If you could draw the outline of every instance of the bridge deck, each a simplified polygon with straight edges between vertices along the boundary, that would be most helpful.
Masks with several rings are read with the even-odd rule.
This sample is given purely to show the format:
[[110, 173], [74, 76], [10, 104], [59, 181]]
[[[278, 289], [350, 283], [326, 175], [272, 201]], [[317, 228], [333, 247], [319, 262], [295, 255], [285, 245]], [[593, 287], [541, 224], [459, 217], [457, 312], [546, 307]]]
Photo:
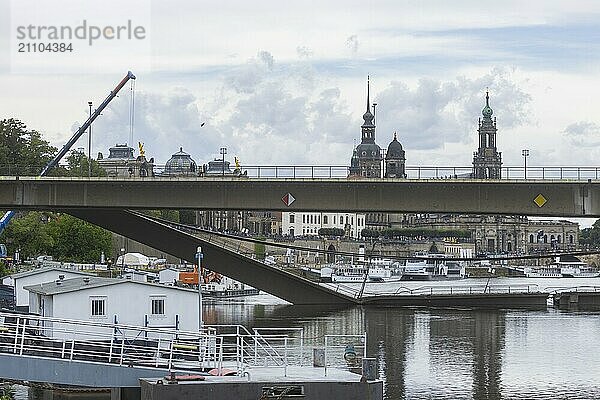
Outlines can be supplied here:
[[[2, 178], [0, 182], [0, 208], [24, 209], [90, 208], [137, 209], [169, 209], [260, 210], [353, 212], [425, 212], [557, 216], [600, 216], [600, 182], [596, 180], [465, 180], [339, 179], [243, 179], [237, 178], [151, 179], [63, 178]], [[292, 203], [281, 200], [289, 193], [295, 198]]]

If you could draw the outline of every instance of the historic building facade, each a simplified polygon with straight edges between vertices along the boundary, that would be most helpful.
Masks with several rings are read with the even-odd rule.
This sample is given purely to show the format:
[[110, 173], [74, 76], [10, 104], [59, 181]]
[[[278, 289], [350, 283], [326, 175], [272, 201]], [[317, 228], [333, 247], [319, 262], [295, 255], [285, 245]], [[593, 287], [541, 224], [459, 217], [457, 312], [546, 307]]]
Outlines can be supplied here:
[[486, 104], [482, 111], [483, 119], [480, 118], [478, 124], [478, 131], [479, 145], [478, 150], [474, 152], [473, 163], [473, 170], [472, 177], [478, 179], [501, 179], [501, 168], [502, 164], [501, 157], [501, 153], [497, 151], [496, 138], [497, 133], [496, 118], [492, 119], [493, 111], [489, 105], [489, 92], [486, 92]]
[[366, 218], [365, 214], [349, 213], [313, 212], [282, 212], [282, 234], [292, 236], [317, 236], [320, 228], [339, 228], [344, 230], [346, 237], [355, 238], [360, 238], [362, 230], [366, 227]]
[[553, 250], [571, 250], [577, 246], [579, 238], [579, 224], [564, 220], [559, 221], [531, 219], [525, 216], [479, 215], [437, 214], [415, 214], [410, 219], [402, 220], [396, 223], [390, 223], [389, 227], [414, 227], [436, 229], [455, 229], [468, 230], [475, 245], [476, 254], [497, 254], [501, 253], [522, 254], [533, 254], [544, 251]]

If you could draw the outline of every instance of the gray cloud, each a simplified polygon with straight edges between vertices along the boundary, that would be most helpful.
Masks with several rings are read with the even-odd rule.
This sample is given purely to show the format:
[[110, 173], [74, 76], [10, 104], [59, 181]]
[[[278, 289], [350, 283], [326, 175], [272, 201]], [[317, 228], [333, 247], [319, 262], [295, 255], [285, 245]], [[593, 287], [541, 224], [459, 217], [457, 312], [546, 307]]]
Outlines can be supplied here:
[[357, 53], [359, 46], [358, 36], [356, 35], [357, 34], [349, 36], [346, 40], [346, 46], [350, 49], [353, 54]]
[[566, 134], [572, 145], [580, 147], [595, 147], [600, 145], [600, 125], [589, 121], [580, 121], [569, 125], [562, 131]]
[[312, 57], [314, 53], [313, 50], [308, 47], [304, 46], [298, 46], [296, 49], [297, 55], [298, 53], [299, 58], [303, 58], [306, 59]]
[[[220, 133], [208, 123], [201, 129], [200, 124], [206, 120], [197, 107], [198, 99], [186, 89], [180, 88], [175, 88], [165, 93], [151, 93], [140, 91], [136, 94], [136, 109], [134, 129], [134, 142], [133, 147], [137, 148], [137, 141], [144, 141], [147, 154], [151, 157], [155, 157], [157, 162], [162, 164], [175, 152], [182, 147], [195, 158], [207, 158], [220, 145]], [[124, 143], [129, 141], [129, 96], [123, 95], [114, 100], [94, 125], [93, 130], [94, 147], [101, 149], [106, 154], [108, 148], [116, 143]]]
[[416, 86], [411, 88], [404, 82], [395, 81], [377, 95], [377, 124], [379, 128], [379, 137], [390, 137], [395, 130], [408, 149], [428, 150], [441, 148], [446, 143], [473, 143], [477, 128], [477, 118], [481, 116], [481, 110], [485, 104], [485, 88], [490, 87], [490, 104], [498, 118], [499, 135], [503, 129], [507, 129], [524, 124], [528, 116], [528, 105], [531, 99], [511, 78], [510, 72], [502, 69], [494, 69], [490, 73], [475, 79], [459, 77], [454, 80], [445, 82], [431, 79], [421, 79]]
[[[136, 141], [142, 137], [148, 153], [163, 164], [181, 145], [200, 163], [205, 163], [218, 154], [219, 147], [227, 146], [231, 157], [238, 156], [243, 164], [348, 164], [354, 139], [359, 140], [361, 120], [352, 115], [361, 115], [363, 110], [349, 110], [339, 88], [329, 83], [305, 60], [279, 68], [271, 53], [261, 52], [244, 64], [231, 68], [225, 75], [213, 96], [204, 95], [201, 102], [190, 90], [179, 88], [157, 93], [139, 92], [136, 99]], [[424, 150], [440, 149], [445, 143], [474, 143], [478, 117], [484, 104], [484, 88], [490, 86], [492, 107], [498, 118], [499, 131], [522, 124], [528, 117], [527, 107], [530, 99], [513, 80], [509, 71], [495, 70], [481, 77], [472, 79], [461, 77], [448, 81], [421, 79], [415, 87], [397, 80], [386, 85], [377, 81], [377, 87], [386, 87], [377, 96], [377, 140], [382, 147], [386, 147], [395, 130], [408, 153]], [[94, 147], [106, 150], [113, 144], [128, 141], [129, 97], [125, 94], [115, 100], [94, 126]], [[200, 123], [207, 121], [206, 125], [200, 129]]]

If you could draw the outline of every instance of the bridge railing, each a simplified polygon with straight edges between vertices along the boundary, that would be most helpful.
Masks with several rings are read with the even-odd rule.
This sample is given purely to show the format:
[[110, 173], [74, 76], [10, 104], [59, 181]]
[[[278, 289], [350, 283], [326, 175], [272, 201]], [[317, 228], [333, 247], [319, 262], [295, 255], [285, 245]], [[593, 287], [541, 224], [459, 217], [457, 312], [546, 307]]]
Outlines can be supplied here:
[[417, 287], [398, 286], [388, 290], [374, 290], [370, 288], [378, 288], [379, 283], [373, 286], [371, 284], [362, 291], [362, 285], [357, 283], [351, 285], [342, 283], [321, 283], [333, 290], [354, 298], [365, 297], [390, 296], [413, 296], [436, 295], [463, 295], [468, 294], [472, 295], [481, 294], [505, 294], [528, 293], [540, 292], [540, 290], [537, 284], [513, 284], [509, 285], [501, 284], [488, 284], [466, 285], [462, 284], [452, 285], [428, 285]]
[[0, 313], [0, 352], [10, 353], [22, 356], [34, 356], [74, 361], [81, 361], [149, 368], [195, 370], [202, 368], [222, 368], [223, 339], [217, 336], [214, 329], [206, 328], [196, 332], [183, 331], [169, 328], [143, 327], [120, 324], [112, 324], [94, 321], [85, 321], [20, 314]]
[[[313, 179], [317, 178], [326, 179], [336, 179], [348, 178], [351, 169], [346, 165], [242, 165], [238, 171], [226, 170], [222, 175], [230, 177], [235, 176], [239, 177], [268, 179], [272, 178], [283, 179]], [[501, 171], [501, 179], [564, 180], [600, 180], [600, 166], [528, 166], [525, 170], [524, 166], [502, 166]], [[216, 177], [221, 176], [217, 171], [209, 173], [204, 172], [204, 167], [200, 166], [191, 171], [177, 170], [170, 170], [166, 165], [156, 164], [151, 167], [125, 161], [121, 164], [102, 167], [108, 177], [155, 177], [168, 178], [212, 176]], [[472, 166], [405, 166], [406, 179], [471, 179], [473, 170]], [[30, 175], [36, 177], [44, 166], [30, 165], [25, 165], [17, 163], [0, 164], [0, 176]], [[70, 171], [71, 175], [87, 177], [87, 170]]]
[[543, 290], [551, 294], [556, 294], [564, 292], [578, 292], [583, 293], [596, 292], [600, 292], [600, 286], [588, 285], [580, 285], [576, 286], [553, 286], [547, 287]]

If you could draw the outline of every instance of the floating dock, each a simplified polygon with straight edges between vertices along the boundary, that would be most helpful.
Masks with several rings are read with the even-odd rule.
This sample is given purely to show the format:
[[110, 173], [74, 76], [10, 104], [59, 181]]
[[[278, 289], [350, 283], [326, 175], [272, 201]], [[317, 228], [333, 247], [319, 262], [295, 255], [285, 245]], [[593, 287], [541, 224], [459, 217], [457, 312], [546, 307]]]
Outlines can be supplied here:
[[250, 371], [248, 376], [210, 377], [200, 381], [170, 383], [165, 379], [141, 379], [141, 398], [148, 400], [205, 399], [217, 400], [244, 399], [258, 399], [273, 400], [277, 399], [332, 400], [378, 400], [383, 399], [383, 381], [367, 381], [360, 376], [351, 372], [337, 369], [328, 371], [328, 377], [323, 377], [323, 368], [307, 367], [288, 367], [287, 377], [276, 376], [272, 370], [262, 369]]

